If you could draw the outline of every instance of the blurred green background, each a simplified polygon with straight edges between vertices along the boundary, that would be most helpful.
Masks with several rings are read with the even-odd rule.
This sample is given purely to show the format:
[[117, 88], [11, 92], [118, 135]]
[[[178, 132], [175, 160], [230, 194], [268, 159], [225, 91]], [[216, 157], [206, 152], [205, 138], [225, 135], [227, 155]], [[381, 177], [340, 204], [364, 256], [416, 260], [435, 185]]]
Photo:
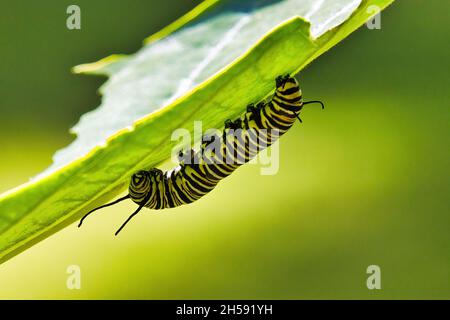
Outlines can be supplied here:
[[[303, 125], [297, 125], [281, 140], [280, 169], [278, 175], [262, 176], [257, 165], [247, 165], [221, 183], [216, 191], [194, 204], [156, 214], [148, 211], [136, 218], [118, 238], [112, 234], [135, 207], [130, 203], [122, 203], [95, 216], [81, 230], [72, 225], [0, 266], [0, 299], [159, 298], [273, 298], [277, 299], [344, 298], [378, 299], [383, 298], [450, 298], [450, 222], [449, 87], [448, 1], [398, 1], [382, 13], [382, 30], [362, 28], [316, 61], [299, 76], [305, 99], [322, 99], [326, 104], [325, 112], [313, 107], [304, 110]], [[1, 157], [0, 162], [0, 192], [22, 183], [50, 165], [52, 153], [74, 139], [67, 131], [83, 113], [96, 107], [101, 99], [95, 92], [105, 78], [70, 75], [70, 68], [77, 64], [94, 61], [113, 53], [133, 53], [140, 47], [142, 40], [196, 5], [198, 1], [165, 0], [163, 7], [159, 1], [78, 0], [82, 13], [82, 30], [70, 31], [65, 28], [67, 1], [12, 2], [0, 12], [1, 69], [0, 104]], [[366, 286], [366, 268], [373, 264], [381, 266], [382, 289], [370, 291]], [[67, 290], [67, 266], [80, 265], [82, 290]]]

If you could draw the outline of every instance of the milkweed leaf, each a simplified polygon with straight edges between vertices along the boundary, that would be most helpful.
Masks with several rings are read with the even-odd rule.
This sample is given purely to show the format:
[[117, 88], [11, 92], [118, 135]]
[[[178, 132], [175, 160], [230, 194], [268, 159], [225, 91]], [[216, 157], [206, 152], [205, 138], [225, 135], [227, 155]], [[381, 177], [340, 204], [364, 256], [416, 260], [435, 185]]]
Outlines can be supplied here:
[[77, 220], [87, 211], [119, 194], [125, 187], [131, 174], [137, 169], [154, 167], [170, 157], [172, 131], [177, 128], [192, 129], [193, 120], [201, 120], [204, 128], [220, 128], [225, 119], [232, 118], [243, 112], [247, 104], [261, 100], [273, 91], [275, 76], [288, 73], [295, 74], [362, 25], [375, 14], [369, 7], [375, 6], [383, 9], [394, 0], [278, 0], [256, 1], [225, 0], [221, 1], [206, 1], [171, 25], [146, 40], [143, 47], [133, 55], [113, 55], [97, 62], [76, 66], [73, 72], [107, 76], [109, 80], [101, 87], [102, 103], [98, 108], [82, 116], [79, 123], [71, 130], [78, 135], [74, 143], [56, 153], [52, 167], [31, 181], [0, 196], [0, 263]]

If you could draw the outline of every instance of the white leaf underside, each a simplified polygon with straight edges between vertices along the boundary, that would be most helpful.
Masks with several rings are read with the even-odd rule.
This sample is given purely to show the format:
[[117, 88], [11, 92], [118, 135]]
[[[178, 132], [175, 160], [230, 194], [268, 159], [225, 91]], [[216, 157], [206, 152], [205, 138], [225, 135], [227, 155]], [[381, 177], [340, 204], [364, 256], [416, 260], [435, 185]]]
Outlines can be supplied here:
[[70, 145], [56, 152], [53, 158], [54, 163], [36, 178], [46, 175], [86, 154], [96, 146], [104, 144], [107, 138], [119, 130], [133, 125], [136, 120], [167, 105], [192, 90], [196, 86], [209, 78], [243, 54], [268, 32], [282, 22], [297, 15], [311, 22], [311, 37], [316, 38], [347, 20], [360, 4], [362, 0], [285, 0], [253, 1], [229, 0], [221, 2], [199, 18], [166, 37], [146, 45], [136, 53], [121, 59], [95, 72], [107, 74], [109, 78], [101, 88], [102, 102], [98, 108], [83, 115], [80, 120], [70, 131], [78, 136]]

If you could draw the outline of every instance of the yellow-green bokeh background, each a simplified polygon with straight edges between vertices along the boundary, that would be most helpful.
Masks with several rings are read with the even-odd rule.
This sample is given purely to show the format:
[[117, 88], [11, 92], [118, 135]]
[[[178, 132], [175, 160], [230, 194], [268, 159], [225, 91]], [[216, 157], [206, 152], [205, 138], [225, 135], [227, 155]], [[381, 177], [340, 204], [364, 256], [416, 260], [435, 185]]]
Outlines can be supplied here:
[[[148, 210], [136, 218], [118, 238], [112, 234], [135, 207], [128, 202], [94, 215], [81, 230], [72, 225], [0, 266], [0, 299], [48, 298], [65, 299], [98, 298], [160, 299], [173, 298], [328, 298], [450, 298], [449, 101], [449, 24], [447, 15], [450, 8], [446, 1], [398, 1], [382, 14], [382, 30], [361, 29], [313, 63], [300, 75], [305, 99], [322, 99], [327, 105], [325, 112], [313, 107], [304, 111], [304, 124], [295, 126], [280, 142], [280, 172], [272, 176], [262, 176], [257, 165], [245, 166], [221, 183], [216, 190], [197, 203], [155, 214]], [[79, 0], [82, 13], [82, 31], [68, 31], [65, 27], [67, 1], [11, 2], [0, 14], [0, 27], [2, 76], [0, 90], [1, 119], [0, 192], [22, 183], [48, 166], [54, 151], [68, 144], [73, 138], [66, 132], [82, 114], [100, 104], [95, 90], [105, 79], [70, 75], [69, 68], [76, 64], [94, 61], [112, 53], [132, 53], [138, 49], [142, 40], [194, 6], [195, 2], [166, 0], [163, 7], [158, 1]], [[372, 292], [366, 288], [366, 267], [373, 264], [380, 265], [382, 273], [382, 290]], [[66, 289], [66, 267], [79, 264], [82, 274], [82, 290]]]

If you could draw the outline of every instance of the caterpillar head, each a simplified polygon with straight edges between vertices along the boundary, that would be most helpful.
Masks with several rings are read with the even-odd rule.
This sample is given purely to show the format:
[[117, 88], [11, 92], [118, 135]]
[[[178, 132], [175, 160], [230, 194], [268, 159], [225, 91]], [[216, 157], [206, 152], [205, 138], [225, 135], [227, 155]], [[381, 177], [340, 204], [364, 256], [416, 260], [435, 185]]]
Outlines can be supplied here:
[[287, 105], [291, 109], [295, 112], [299, 112], [301, 108], [302, 104], [302, 93], [298, 81], [294, 77], [290, 77], [288, 74], [284, 76], [280, 76], [276, 78], [276, 98]]
[[276, 89], [279, 90], [285, 91], [291, 88], [299, 88], [299, 84], [297, 80], [295, 78], [288, 75], [284, 75], [286, 76], [278, 76], [276, 79]]
[[151, 172], [143, 170], [139, 170], [132, 175], [129, 187], [129, 194], [134, 203], [140, 204], [142, 203], [151, 190]]

